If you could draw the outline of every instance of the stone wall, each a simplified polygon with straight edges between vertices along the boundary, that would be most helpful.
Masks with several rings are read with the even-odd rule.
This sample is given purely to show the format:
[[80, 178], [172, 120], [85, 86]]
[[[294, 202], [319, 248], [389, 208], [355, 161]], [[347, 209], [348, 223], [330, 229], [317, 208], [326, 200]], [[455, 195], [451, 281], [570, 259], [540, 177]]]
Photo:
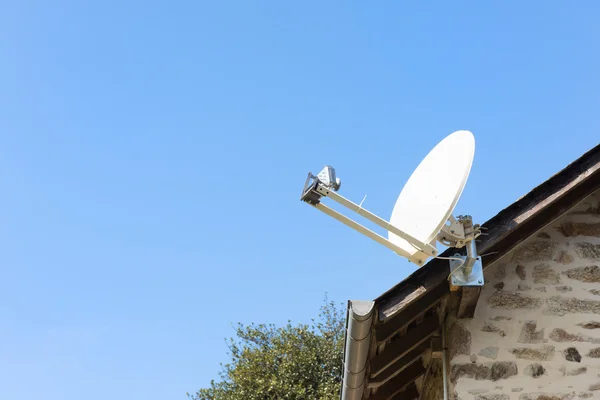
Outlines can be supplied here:
[[486, 281], [473, 319], [461, 319], [449, 318], [447, 327], [451, 382], [450, 391], [457, 400], [551, 400], [600, 398], [600, 218], [599, 195], [595, 194], [569, 213], [520, 245], [485, 271]]

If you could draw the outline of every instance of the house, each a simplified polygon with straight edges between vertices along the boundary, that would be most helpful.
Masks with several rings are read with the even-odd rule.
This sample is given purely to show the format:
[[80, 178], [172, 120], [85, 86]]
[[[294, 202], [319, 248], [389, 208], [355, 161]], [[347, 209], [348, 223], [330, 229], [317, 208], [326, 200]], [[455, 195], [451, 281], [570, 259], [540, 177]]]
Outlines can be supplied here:
[[[477, 242], [484, 269], [485, 283], [483, 287], [455, 287], [450, 285], [448, 260], [435, 258], [373, 301], [349, 301], [344, 359], [345, 370], [341, 392], [342, 400], [385, 400], [389, 399], [422, 400], [459, 399], [464, 400], [552, 400], [600, 398], [600, 144], [483, 224], [488, 233]], [[449, 249], [440, 256], [452, 255], [464, 249]]]

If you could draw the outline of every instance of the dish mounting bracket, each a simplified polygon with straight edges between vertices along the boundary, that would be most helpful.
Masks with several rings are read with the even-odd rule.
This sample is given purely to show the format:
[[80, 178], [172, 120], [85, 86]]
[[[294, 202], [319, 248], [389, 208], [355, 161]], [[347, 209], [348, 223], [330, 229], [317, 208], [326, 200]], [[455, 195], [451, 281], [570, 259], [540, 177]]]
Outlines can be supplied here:
[[[481, 235], [481, 225], [473, 225], [472, 217], [468, 215], [462, 215], [455, 218], [451, 216], [431, 243], [424, 243], [362, 207], [362, 203], [357, 204], [339, 195], [337, 191], [341, 185], [340, 179], [336, 177], [334, 169], [330, 166], [327, 166], [316, 176], [309, 172], [302, 191], [301, 200], [377, 242], [394, 251], [399, 255], [420, 266], [424, 264], [426, 256], [438, 257], [438, 252], [435, 246], [436, 240], [448, 247], [461, 248], [467, 246], [467, 255], [456, 254], [449, 259], [450, 274], [449, 278], [453, 286], [482, 286], [484, 281], [482, 264], [477, 252], [475, 239]], [[322, 197], [327, 197], [390, 232], [404, 239], [418, 251], [414, 254], [410, 253], [373, 231], [363, 226], [335, 210], [325, 205], [321, 201]]]
[[480, 256], [474, 259], [473, 260], [470, 267], [465, 267], [469, 262], [468, 256], [466, 256], [456, 253], [450, 260], [450, 278], [452, 286], [483, 286], [484, 282], [484, 278], [482, 264]]
[[[336, 193], [341, 184], [340, 180], [336, 178], [334, 168], [327, 166], [316, 176], [311, 173], [308, 174], [301, 196], [301, 200], [343, 223], [362, 234], [392, 250], [399, 255], [420, 266], [424, 264], [425, 260], [424, 257], [419, 257], [419, 253], [423, 253], [428, 256], [438, 256], [438, 251], [431, 243], [424, 243], [405, 232], [394, 226], [389, 222], [367, 210], [360, 205], [353, 202]], [[322, 197], [327, 197], [390, 232], [400, 237], [405, 240], [418, 250], [417, 254], [411, 254], [375, 232], [363, 226], [335, 210], [325, 205], [321, 201]]]
[[481, 259], [478, 255], [476, 245], [476, 240], [481, 234], [481, 226], [477, 224], [473, 224], [472, 217], [468, 215], [460, 215], [457, 219], [451, 216], [449, 219], [450, 224], [444, 226], [437, 236], [438, 241], [450, 247], [458, 248], [467, 247], [467, 255], [456, 254], [450, 258], [450, 274], [449, 278], [453, 286], [483, 286], [484, 282], [482, 263]]

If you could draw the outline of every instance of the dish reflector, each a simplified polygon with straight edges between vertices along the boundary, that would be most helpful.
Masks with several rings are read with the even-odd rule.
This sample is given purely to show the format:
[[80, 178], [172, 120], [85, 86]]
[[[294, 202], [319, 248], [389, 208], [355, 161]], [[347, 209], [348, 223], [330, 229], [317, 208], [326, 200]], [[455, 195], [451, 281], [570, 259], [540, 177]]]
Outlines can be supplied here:
[[[429, 152], [413, 173], [402, 190], [395, 204], [390, 220], [391, 224], [415, 238], [425, 243], [430, 243], [435, 246], [436, 235], [446, 223], [451, 215], [461, 195], [470, 172], [474, 156], [475, 142], [473, 135], [470, 131], [462, 130], [453, 133], [448, 136]], [[405, 240], [388, 231], [388, 240], [413, 255], [421, 252]]]

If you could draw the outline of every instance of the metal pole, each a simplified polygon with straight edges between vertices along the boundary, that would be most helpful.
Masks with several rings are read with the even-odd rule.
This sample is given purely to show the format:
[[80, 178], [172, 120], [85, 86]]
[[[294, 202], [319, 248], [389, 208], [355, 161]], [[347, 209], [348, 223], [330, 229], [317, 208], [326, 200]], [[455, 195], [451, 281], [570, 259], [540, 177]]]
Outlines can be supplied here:
[[462, 269], [465, 277], [470, 276], [474, 265], [477, 260], [478, 256], [477, 250], [476, 243], [473, 237], [473, 231], [474, 229], [472, 221], [472, 217], [467, 215], [459, 219], [460, 223], [463, 225], [465, 237], [471, 239], [466, 243], [467, 251], [467, 256], [464, 264]]
[[423, 261], [412, 256], [412, 255], [371, 230], [359, 224], [351, 219], [321, 203], [319, 203], [313, 206], [319, 210], [361, 233], [375, 241], [387, 247], [403, 257], [418, 265], [422, 265]]
[[392, 225], [387, 221], [374, 214], [351, 201], [338, 194], [319, 185], [318, 189], [319, 193], [328, 197], [340, 204], [362, 216], [374, 223], [400, 237], [412, 244], [418, 249], [429, 255], [433, 256], [437, 255], [437, 249], [433, 246], [431, 244], [422, 242]]
[[465, 261], [465, 276], [469, 276], [472, 270], [472, 268], [476, 261], [478, 257], [478, 254], [475, 240], [470, 240], [467, 244], [467, 257]]

